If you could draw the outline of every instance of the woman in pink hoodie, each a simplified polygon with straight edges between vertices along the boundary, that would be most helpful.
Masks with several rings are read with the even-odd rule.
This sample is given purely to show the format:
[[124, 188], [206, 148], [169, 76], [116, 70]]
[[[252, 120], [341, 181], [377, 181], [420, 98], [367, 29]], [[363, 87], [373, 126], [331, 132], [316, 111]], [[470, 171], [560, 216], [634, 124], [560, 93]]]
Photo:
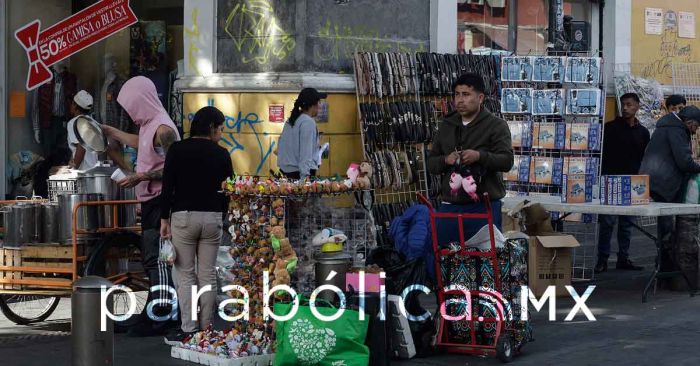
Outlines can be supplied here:
[[[141, 75], [128, 80], [121, 88], [117, 100], [139, 129], [138, 135], [126, 133], [108, 125], [101, 125], [106, 136], [138, 150], [136, 172], [118, 183], [123, 187], [135, 187], [137, 199], [141, 202], [142, 248], [142, 263], [152, 286], [161, 285], [161, 291], [149, 292], [148, 304], [155, 300], [170, 301], [170, 291], [173, 287], [169, 266], [158, 262], [160, 242], [160, 198], [165, 157], [170, 146], [180, 139], [177, 129], [159, 100], [155, 86], [151, 80]], [[178, 324], [171, 318], [177, 314], [173, 307], [157, 305], [143, 317], [137, 327], [131, 328], [132, 335], [145, 336], [163, 334]]]

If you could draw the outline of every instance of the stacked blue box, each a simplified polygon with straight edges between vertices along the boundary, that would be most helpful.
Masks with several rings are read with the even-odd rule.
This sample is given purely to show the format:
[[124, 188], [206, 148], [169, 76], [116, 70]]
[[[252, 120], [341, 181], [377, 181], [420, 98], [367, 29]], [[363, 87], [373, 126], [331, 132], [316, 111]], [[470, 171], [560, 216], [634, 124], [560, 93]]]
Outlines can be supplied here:
[[552, 171], [552, 184], [557, 185], [561, 185], [562, 183], [563, 169], [563, 165], [564, 159], [562, 158], [554, 158], [553, 160]]
[[599, 160], [601, 160], [597, 157], [590, 157], [586, 159], [586, 174], [590, 174], [590, 175], [594, 176], [595, 180], [597, 180], [598, 174]]
[[555, 149], [565, 149], [566, 141], [566, 124], [564, 123], [556, 123], [555, 145]]
[[601, 180], [602, 185], [601, 190], [601, 204], [627, 206], [645, 204], [649, 204], [649, 180], [648, 176], [642, 175], [624, 175], [622, 176], [604, 176]]
[[601, 124], [595, 123], [590, 125], [588, 133], [589, 134], [588, 141], [588, 149], [590, 150], [599, 151], [601, 143]]
[[519, 171], [518, 176], [518, 181], [521, 182], [529, 182], [531, 159], [531, 157], [529, 156], [521, 156]]
[[530, 121], [523, 121], [521, 125], [522, 130], [521, 131], [521, 146], [524, 147], [528, 148], [532, 147], [533, 141], [533, 135], [532, 122]]
[[573, 175], [563, 174], [562, 187], [561, 202], [566, 203], [579, 203], [592, 202], [592, 194], [595, 176], [585, 174], [577, 174]]

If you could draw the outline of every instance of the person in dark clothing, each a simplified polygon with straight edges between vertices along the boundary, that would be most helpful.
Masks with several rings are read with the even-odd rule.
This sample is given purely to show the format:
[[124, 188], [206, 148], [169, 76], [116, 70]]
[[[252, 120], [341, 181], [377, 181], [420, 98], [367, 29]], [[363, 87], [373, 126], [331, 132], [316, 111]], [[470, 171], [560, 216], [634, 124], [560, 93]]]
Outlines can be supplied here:
[[[640, 100], [637, 94], [629, 93], [623, 95], [620, 99], [622, 115], [607, 123], [604, 128], [604, 134], [602, 164], [602, 175], [634, 175], [638, 173], [646, 147], [650, 139], [649, 131], [642, 125], [636, 117], [639, 108]], [[611, 240], [614, 227], [617, 220], [617, 231], [618, 251], [616, 268], [628, 270], [642, 270], [643, 268], [632, 263], [629, 258], [629, 250], [631, 239], [632, 221], [636, 217], [628, 216], [599, 215], [598, 260], [594, 270], [596, 274], [606, 271], [611, 248]]]
[[668, 113], [677, 113], [683, 108], [687, 105], [687, 101], [685, 97], [681, 95], [674, 94], [667, 97], [665, 104]]
[[[222, 112], [214, 107], [209, 106], [201, 109], [194, 116], [190, 132], [191, 137], [183, 141], [174, 143], [169, 150], [165, 160], [161, 198], [161, 226], [160, 233], [162, 238], [171, 238], [176, 254], [174, 266], [176, 274], [175, 283], [181, 315], [181, 328], [166, 337], [166, 343], [174, 345], [196, 331], [206, 329], [212, 322], [215, 307], [216, 291], [216, 275], [215, 266], [218, 249], [222, 238], [223, 218], [227, 211], [228, 201], [221, 191], [222, 183], [233, 174], [232, 163], [229, 154], [226, 149], [218, 145], [222, 135], [225, 118]], [[200, 290], [210, 284], [214, 290], [206, 292], [199, 298], [200, 311], [199, 322], [191, 318], [192, 310], [199, 305], [192, 303], [192, 285], [197, 285]]]
[[[506, 122], [492, 114], [482, 107], [484, 99], [484, 81], [480, 75], [470, 73], [459, 76], [453, 88], [456, 111], [446, 116], [441, 123], [434, 139], [427, 163], [430, 174], [442, 175], [441, 202], [439, 212], [458, 213], [482, 213], [486, 210], [482, 194], [488, 193], [492, 209], [494, 223], [500, 230], [501, 222], [501, 200], [505, 195], [502, 173], [510, 170], [514, 162], [510, 131]], [[437, 221], [438, 240], [441, 245], [459, 241], [458, 221], [445, 219]], [[464, 177], [472, 176], [476, 182], [478, 201], [474, 200], [464, 189], [453, 190], [450, 186], [451, 173], [457, 173]], [[464, 220], [464, 239], [468, 239], [487, 223], [479, 220]]]
[[[656, 202], [662, 202], [681, 203], [683, 194], [690, 175], [700, 173], [700, 165], [693, 160], [691, 148], [691, 136], [695, 134], [700, 122], [700, 109], [694, 106], [687, 106], [677, 113], [670, 113], [660, 119], [657, 124], [646, 151], [640, 169], [640, 174], [650, 175], [650, 196]], [[659, 240], [666, 241], [671, 233], [673, 225], [673, 216], [668, 216], [658, 217], [657, 226], [657, 233]]]

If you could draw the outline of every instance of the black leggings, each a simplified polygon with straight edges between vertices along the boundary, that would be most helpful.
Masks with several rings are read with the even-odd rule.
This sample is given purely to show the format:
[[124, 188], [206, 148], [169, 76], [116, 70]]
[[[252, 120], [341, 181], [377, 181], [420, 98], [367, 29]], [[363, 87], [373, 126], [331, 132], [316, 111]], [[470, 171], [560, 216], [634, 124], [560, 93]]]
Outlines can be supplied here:
[[[294, 179], [299, 180], [300, 178], [300, 173], [299, 171], [291, 172], [286, 172], [282, 171], [282, 173], [286, 178], [290, 179]], [[317, 170], [313, 169], [311, 170], [310, 171], [310, 176], [316, 176]]]

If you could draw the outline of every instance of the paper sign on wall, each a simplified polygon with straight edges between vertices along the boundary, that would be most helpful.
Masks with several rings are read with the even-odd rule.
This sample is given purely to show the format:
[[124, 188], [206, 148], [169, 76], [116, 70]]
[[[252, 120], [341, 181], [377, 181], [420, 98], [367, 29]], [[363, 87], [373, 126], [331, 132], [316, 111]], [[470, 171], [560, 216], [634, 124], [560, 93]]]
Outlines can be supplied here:
[[26, 51], [30, 66], [26, 86], [27, 90], [31, 90], [51, 80], [53, 76], [48, 67], [117, 32], [137, 22], [136, 16], [129, 6], [129, 0], [102, 0], [44, 30], [41, 30], [41, 22], [36, 20], [15, 31], [15, 38]]
[[678, 11], [678, 18], [679, 19], [678, 26], [678, 38], [696, 38], [695, 29], [695, 17], [693, 12], [688, 12]]
[[268, 106], [269, 117], [269, 121], [275, 123], [281, 123], [285, 122], [284, 115], [284, 105], [282, 104], [272, 104]]
[[645, 34], [661, 35], [663, 28], [663, 10], [659, 8], [645, 8]]
[[9, 114], [9, 118], [22, 118], [26, 117], [26, 93], [21, 91], [10, 91]]

